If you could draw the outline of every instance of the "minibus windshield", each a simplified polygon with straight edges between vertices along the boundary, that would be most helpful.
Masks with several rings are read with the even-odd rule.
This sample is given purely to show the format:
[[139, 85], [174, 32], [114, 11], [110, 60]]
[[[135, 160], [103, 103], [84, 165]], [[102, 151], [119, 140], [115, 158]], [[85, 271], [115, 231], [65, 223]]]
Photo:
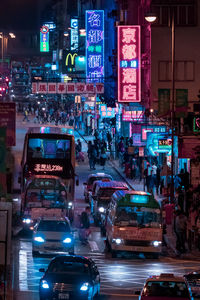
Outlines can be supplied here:
[[160, 215], [160, 211], [159, 209], [155, 209], [142, 207], [138, 207], [134, 206], [135, 207], [127, 206], [121, 206], [123, 207], [118, 206], [116, 212], [115, 226], [126, 226], [141, 227], [145, 227], [156, 228], [160, 227], [161, 220]]

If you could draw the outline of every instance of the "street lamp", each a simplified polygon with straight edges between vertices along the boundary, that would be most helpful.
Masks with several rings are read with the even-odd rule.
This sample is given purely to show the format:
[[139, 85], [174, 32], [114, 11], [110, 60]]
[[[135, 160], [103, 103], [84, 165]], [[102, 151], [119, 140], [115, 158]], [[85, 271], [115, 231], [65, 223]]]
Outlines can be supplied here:
[[6, 35], [2, 32], [0, 32], [0, 39], [2, 39], [1, 51], [2, 61], [2, 71], [3, 69], [4, 54], [6, 48], [7, 50], [8, 37], [13, 38], [11, 39], [15, 39], [16, 38], [15, 34], [11, 32], [7, 35]]
[[[171, 176], [170, 195], [170, 200], [173, 201], [174, 197], [174, 138], [175, 134], [174, 130], [175, 120], [175, 33], [174, 14], [174, 9], [172, 10], [171, 27], [171, 37], [172, 41], [171, 44], [172, 58], [171, 56], [172, 62], [172, 67], [171, 71], [172, 77], [172, 96], [171, 115], [171, 133], [172, 141], [171, 145], [172, 149], [171, 154]], [[155, 21], [156, 19], [156, 15], [152, 13], [147, 13], [145, 16], [146, 21], [147, 21], [151, 23]]]

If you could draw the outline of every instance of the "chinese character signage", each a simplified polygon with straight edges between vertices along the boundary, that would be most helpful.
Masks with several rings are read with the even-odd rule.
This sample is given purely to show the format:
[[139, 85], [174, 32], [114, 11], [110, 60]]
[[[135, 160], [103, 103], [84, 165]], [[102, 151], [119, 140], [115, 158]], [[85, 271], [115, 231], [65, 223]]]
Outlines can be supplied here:
[[34, 171], [37, 172], [61, 172], [63, 171], [63, 167], [59, 165], [43, 164], [36, 164], [34, 167]]
[[40, 30], [40, 52], [49, 52], [49, 28], [46, 26], [42, 26]]
[[95, 83], [97, 84], [91, 83], [79, 82], [73, 83], [75, 82], [65, 83], [54, 83], [38, 82], [40, 83], [35, 82], [33, 83], [32, 84], [32, 93], [47, 94], [54, 94], [58, 93], [59, 94], [103, 94], [104, 92], [104, 84], [102, 83]]
[[133, 122], [131, 121], [140, 122], [144, 121], [144, 111], [138, 111], [140, 110], [134, 111], [128, 111], [124, 110], [122, 114], [122, 120], [124, 121]]
[[86, 78], [89, 80], [97, 81], [101, 81], [104, 77], [104, 11], [102, 10], [87, 10], [86, 13]]
[[110, 107], [106, 107], [108, 106], [105, 104], [100, 104], [99, 107], [99, 113], [102, 118], [114, 118], [115, 116], [115, 109]]
[[77, 50], [78, 48], [78, 36], [79, 38], [78, 29], [78, 19], [71, 19], [71, 50]]
[[118, 102], [123, 102], [127, 103], [132, 102], [141, 102], [141, 66], [140, 33], [140, 26], [118, 26]]
[[6, 129], [6, 146], [8, 147], [17, 145], [16, 144], [16, 104], [12, 102], [1, 102], [0, 105], [0, 127], [5, 127]]

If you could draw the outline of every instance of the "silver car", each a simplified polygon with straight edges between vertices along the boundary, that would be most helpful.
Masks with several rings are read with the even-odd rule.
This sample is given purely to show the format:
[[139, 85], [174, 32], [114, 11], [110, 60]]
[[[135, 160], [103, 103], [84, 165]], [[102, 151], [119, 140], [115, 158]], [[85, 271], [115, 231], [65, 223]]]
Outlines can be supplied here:
[[71, 229], [69, 220], [66, 218], [53, 218], [47, 217], [49, 218], [43, 218], [37, 222], [34, 228], [32, 242], [32, 253], [34, 257], [40, 254], [46, 254], [65, 253], [74, 254], [74, 241], [73, 234]]

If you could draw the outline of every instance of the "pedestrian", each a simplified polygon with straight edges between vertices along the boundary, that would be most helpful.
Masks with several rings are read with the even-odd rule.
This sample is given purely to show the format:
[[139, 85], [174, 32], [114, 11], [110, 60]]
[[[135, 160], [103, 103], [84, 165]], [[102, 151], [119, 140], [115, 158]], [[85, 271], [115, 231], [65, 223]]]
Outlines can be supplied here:
[[79, 238], [82, 243], [82, 244], [86, 245], [88, 242], [88, 237], [90, 234], [91, 233], [90, 228], [90, 216], [91, 210], [89, 206], [88, 206], [84, 209], [86, 210], [82, 212], [80, 218], [80, 223]]
[[186, 237], [187, 223], [187, 218], [183, 212], [179, 210], [176, 212], [175, 223], [175, 231], [177, 239], [176, 244], [176, 248], [179, 253], [185, 253], [186, 251], [185, 245], [186, 241]]
[[28, 115], [28, 111], [25, 107], [24, 112], [24, 116], [23, 123], [26, 119], [27, 122], [29, 122]]
[[104, 171], [105, 167], [107, 157], [106, 152], [104, 147], [102, 147], [101, 150], [100, 159], [100, 163], [103, 168]]
[[89, 147], [88, 145], [88, 155], [90, 170], [93, 170], [91, 169], [95, 170], [95, 166], [96, 162], [97, 152], [94, 145], [91, 143]]

